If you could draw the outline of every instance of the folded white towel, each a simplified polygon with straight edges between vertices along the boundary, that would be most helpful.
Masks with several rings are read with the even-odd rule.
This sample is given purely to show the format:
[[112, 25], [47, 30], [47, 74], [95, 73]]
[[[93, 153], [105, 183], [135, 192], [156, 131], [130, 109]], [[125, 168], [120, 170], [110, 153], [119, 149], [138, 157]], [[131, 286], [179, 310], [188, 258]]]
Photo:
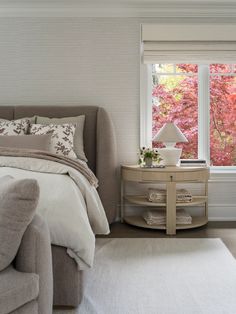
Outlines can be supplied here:
[[[165, 189], [149, 188], [148, 191], [148, 195], [147, 197], [149, 201], [154, 202], [166, 202], [166, 191]], [[188, 190], [184, 189], [177, 189], [176, 192], [176, 201], [179, 202], [191, 202], [192, 200], [192, 195]]]
[[[147, 211], [143, 214], [144, 221], [145, 220], [148, 225], [157, 225], [166, 224], [166, 211], [162, 209], [159, 210]], [[191, 215], [181, 208], [182, 209], [177, 209], [176, 214], [176, 224], [190, 224], [192, 223], [192, 219]]]
[[157, 189], [149, 188], [148, 191], [148, 200], [152, 202], [165, 202], [166, 200], [166, 190], [161, 189]]

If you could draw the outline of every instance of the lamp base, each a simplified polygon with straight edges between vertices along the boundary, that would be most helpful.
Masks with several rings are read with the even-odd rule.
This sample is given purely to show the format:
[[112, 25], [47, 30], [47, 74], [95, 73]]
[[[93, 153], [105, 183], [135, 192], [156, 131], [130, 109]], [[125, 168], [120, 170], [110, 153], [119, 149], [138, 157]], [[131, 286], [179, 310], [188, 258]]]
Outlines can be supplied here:
[[181, 148], [169, 147], [167, 148], [162, 148], [158, 149], [158, 154], [159, 152], [160, 156], [163, 160], [165, 166], [175, 166], [178, 164], [182, 151], [182, 149]]

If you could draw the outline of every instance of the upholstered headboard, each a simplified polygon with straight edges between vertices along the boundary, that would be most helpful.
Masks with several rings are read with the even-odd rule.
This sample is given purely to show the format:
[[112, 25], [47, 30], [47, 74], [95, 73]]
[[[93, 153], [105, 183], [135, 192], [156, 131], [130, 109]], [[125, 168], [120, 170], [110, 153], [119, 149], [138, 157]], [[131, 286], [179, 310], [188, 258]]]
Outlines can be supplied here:
[[114, 130], [112, 122], [106, 111], [103, 108], [94, 106], [69, 106], [65, 107], [59, 106], [0, 106], [0, 118], [11, 120], [26, 117], [30, 117], [37, 115], [56, 118], [73, 116], [84, 115], [86, 116], [84, 130], [84, 147], [89, 166], [97, 176], [99, 181], [99, 186], [98, 191], [104, 206], [108, 219], [110, 223], [114, 221], [116, 216], [117, 200], [118, 190], [117, 186], [116, 167], [117, 167], [116, 158], [117, 154], [116, 149], [116, 142]]

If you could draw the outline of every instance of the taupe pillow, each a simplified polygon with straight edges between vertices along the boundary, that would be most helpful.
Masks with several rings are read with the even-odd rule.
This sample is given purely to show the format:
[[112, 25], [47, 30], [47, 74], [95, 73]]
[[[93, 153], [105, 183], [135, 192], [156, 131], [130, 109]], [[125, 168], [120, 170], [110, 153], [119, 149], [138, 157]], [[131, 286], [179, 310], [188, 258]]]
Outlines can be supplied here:
[[9, 136], [0, 136], [0, 147], [10, 147], [14, 148], [31, 149], [46, 151], [49, 151], [50, 146], [51, 134], [48, 134], [44, 135], [29, 135]]
[[24, 233], [34, 216], [39, 196], [39, 187], [37, 181], [33, 179], [24, 179], [20, 180], [14, 179], [10, 176], [5, 176], [0, 178], [0, 271], [4, 269], [12, 262], [16, 255], [18, 250]]
[[76, 128], [74, 138], [74, 150], [78, 158], [79, 158], [87, 162], [87, 159], [84, 152], [83, 133], [84, 128], [85, 116], [84, 115], [80, 115], [80, 116], [73, 117], [55, 118], [50, 118], [46, 117], [36, 116], [36, 124], [57, 124], [55, 125], [69, 123], [76, 124]]

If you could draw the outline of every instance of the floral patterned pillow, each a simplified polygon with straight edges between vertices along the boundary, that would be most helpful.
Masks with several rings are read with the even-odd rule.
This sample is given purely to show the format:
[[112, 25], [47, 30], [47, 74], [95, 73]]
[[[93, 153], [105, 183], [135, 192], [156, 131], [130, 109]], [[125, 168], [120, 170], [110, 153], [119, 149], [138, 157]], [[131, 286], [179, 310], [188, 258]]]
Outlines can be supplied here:
[[18, 120], [11, 120], [13, 121], [5, 120], [0, 120], [0, 136], [3, 135], [25, 135], [27, 132], [29, 127], [30, 121], [31, 120], [25, 119], [20, 119]]
[[29, 134], [42, 135], [51, 133], [50, 152], [60, 155], [62, 155], [71, 158], [76, 158], [76, 155], [73, 149], [73, 142], [75, 131], [76, 125], [72, 124], [63, 124], [59, 125], [51, 124], [46, 125], [40, 124], [30, 124]]

